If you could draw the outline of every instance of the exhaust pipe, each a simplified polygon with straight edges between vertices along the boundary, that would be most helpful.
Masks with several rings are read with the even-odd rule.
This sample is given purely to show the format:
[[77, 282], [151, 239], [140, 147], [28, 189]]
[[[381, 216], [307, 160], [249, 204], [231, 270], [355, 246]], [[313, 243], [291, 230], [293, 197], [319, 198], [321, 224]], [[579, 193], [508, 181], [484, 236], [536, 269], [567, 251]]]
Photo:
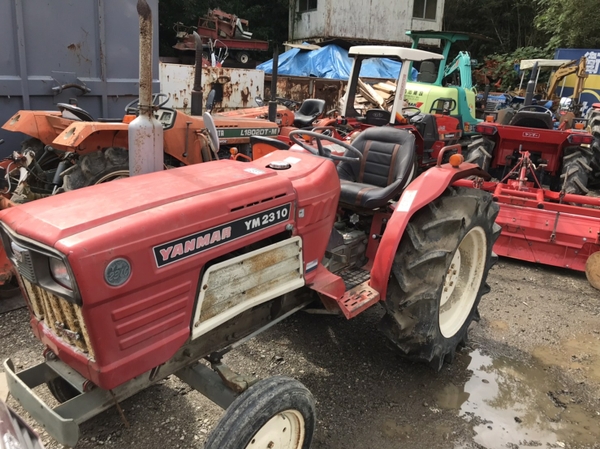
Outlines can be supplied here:
[[193, 33], [195, 41], [195, 66], [194, 83], [191, 96], [191, 115], [196, 116], [202, 116], [203, 110], [202, 71], [202, 55], [203, 49], [201, 37], [194, 31]]
[[532, 104], [535, 90], [538, 73], [539, 69], [538, 68], [538, 63], [536, 62], [533, 67], [531, 72], [530, 79], [527, 84], [526, 92], [524, 102], [524, 106], [528, 106]]
[[276, 46], [274, 51], [272, 72], [271, 85], [271, 100], [269, 101], [268, 112], [268, 120], [275, 123], [277, 122], [277, 103], [276, 99], [277, 95], [278, 68], [278, 47]]
[[138, 175], [162, 170], [164, 165], [163, 144], [163, 128], [161, 123], [154, 117], [152, 99], [152, 42], [153, 38], [152, 19], [152, 12], [146, 0], [137, 0], [137, 10], [139, 15], [140, 31], [139, 86], [139, 114], [128, 126], [128, 139], [130, 176]]

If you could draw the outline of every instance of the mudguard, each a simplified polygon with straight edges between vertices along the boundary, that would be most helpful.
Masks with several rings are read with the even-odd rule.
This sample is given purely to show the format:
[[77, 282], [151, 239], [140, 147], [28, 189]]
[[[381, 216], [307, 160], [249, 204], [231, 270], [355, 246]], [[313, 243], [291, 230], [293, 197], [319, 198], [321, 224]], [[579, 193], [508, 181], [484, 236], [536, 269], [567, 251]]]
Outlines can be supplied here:
[[456, 169], [449, 164], [433, 167], [422, 174], [405, 189], [400, 199], [393, 207], [393, 212], [387, 224], [374, 260], [371, 275], [370, 285], [380, 293], [381, 300], [386, 300], [387, 286], [394, 258], [401, 239], [412, 216], [419, 210], [437, 198], [457, 180], [471, 176], [488, 177], [487, 173], [483, 172], [476, 164], [462, 163]]
[[40, 140], [45, 144], [49, 144], [63, 130], [73, 121], [61, 117], [61, 112], [57, 111], [40, 111], [20, 110], [13, 115], [1, 128], [7, 131], [22, 133], [26, 135]]
[[[70, 150], [77, 147], [81, 153], [85, 153], [98, 150], [108, 146], [128, 147], [128, 124], [117, 122], [85, 122], [74, 122], [52, 141], [52, 146], [59, 149]], [[107, 138], [106, 132], [110, 133], [110, 137]]]

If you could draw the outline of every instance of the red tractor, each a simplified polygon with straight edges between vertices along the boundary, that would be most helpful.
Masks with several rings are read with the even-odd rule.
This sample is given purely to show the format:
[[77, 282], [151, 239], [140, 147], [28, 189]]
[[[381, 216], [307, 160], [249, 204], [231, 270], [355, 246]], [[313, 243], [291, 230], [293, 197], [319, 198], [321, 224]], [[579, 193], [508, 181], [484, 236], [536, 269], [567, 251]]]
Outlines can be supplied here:
[[[495, 259], [491, 249], [500, 232], [494, 221], [499, 209], [486, 191], [452, 187], [457, 180], [486, 174], [474, 164], [464, 163], [461, 154], [453, 154], [448, 164], [440, 163], [454, 147], [440, 149], [437, 164], [414, 180], [415, 138], [411, 132], [393, 127], [369, 127], [350, 143], [313, 131], [309, 143], [300, 129], [289, 135], [299, 146], [279, 151], [280, 141], [267, 138], [255, 138], [256, 145], [274, 145], [265, 157], [246, 162], [222, 160], [116, 180], [0, 211], [0, 234], [29, 307], [34, 334], [45, 346], [45, 362], [17, 373], [11, 360], [3, 362], [12, 396], [61, 443], [74, 446], [79, 438], [79, 424], [173, 373], [227, 410], [206, 443], [207, 448], [246, 448], [254, 441], [258, 447], [309, 448], [315, 426], [314, 398], [298, 381], [279, 377], [259, 381], [233, 372], [220, 360], [225, 353], [313, 302], [350, 319], [379, 304], [385, 313], [379, 326], [405, 356], [439, 368], [464, 344], [470, 323], [478, 318], [478, 302], [489, 289], [485, 279]], [[32, 389], [45, 382], [61, 405], [52, 410]], [[94, 207], [109, 199], [111, 208]]]
[[485, 122], [476, 126], [476, 131], [483, 136], [465, 157], [467, 161], [477, 163], [493, 177], [492, 181], [479, 178], [459, 181], [456, 185], [473, 187], [490, 192], [501, 207], [497, 222], [503, 229], [494, 249], [497, 254], [522, 260], [585, 271], [592, 285], [600, 288], [600, 267], [597, 263], [600, 249], [600, 199], [587, 194], [598, 170], [598, 156], [600, 145], [594, 142], [594, 137], [584, 129], [588, 121], [584, 119], [574, 119], [573, 128], [554, 129], [551, 111], [541, 106], [524, 106], [508, 120], [506, 125], [494, 122]]

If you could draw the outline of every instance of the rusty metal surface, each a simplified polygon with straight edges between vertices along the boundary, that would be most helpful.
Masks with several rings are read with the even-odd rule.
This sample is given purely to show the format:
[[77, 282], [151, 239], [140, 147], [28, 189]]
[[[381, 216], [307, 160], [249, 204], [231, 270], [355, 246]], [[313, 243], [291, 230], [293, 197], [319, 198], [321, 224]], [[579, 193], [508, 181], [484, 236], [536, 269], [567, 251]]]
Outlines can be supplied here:
[[[264, 72], [259, 70], [215, 67], [203, 67], [202, 72], [202, 87], [205, 99], [212, 88], [222, 89], [222, 99], [214, 103], [213, 113], [257, 106], [255, 99], [259, 97], [264, 98]], [[191, 95], [194, 83], [194, 66], [159, 62], [159, 74], [162, 93], [170, 94], [171, 99], [168, 105], [187, 114], [191, 113]]]
[[[411, 41], [405, 34], [405, 30], [441, 30], [444, 5], [444, 1], [437, 1], [436, 20], [425, 20], [413, 17], [413, 2], [409, 2], [393, 0], [355, 0], [351, 1], [332, 0], [328, 1], [319, 1], [315, 10], [290, 15], [290, 22], [289, 41], [293, 43], [310, 42], [320, 42], [333, 39], [345, 39], [357, 43], [385, 43], [389, 45], [408, 45]], [[369, 20], [365, 15], [366, 10], [373, 19]]]

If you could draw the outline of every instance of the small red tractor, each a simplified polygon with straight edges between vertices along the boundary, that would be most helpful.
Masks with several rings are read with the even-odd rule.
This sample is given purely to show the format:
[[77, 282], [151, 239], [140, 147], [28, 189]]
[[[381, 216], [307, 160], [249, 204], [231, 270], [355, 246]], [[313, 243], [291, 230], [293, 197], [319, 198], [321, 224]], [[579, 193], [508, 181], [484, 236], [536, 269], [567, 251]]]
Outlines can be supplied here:
[[[437, 371], [464, 345], [470, 323], [478, 318], [480, 297], [489, 291], [485, 278], [496, 259], [491, 249], [501, 230], [494, 222], [499, 208], [486, 191], [453, 187], [460, 178], [487, 176], [477, 165], [466, 163], [460, 154], [452, 154], [444, 165], [445, 154], [460, 151], [455, 145], [440, 149], [436, 165], [415, 178], [415, 137], [409, 130], [372, 126], [362, 132], [350, 143], [319, 132], [295, 130], [288, 137], [297, 144], [280, 151], [280, 140], [257, 136], [254, 145], [274, 146], [264, 157], [248, 162], [221, 160], [116, 180], [0, 211], [0, 234], [29, 307], [34, 335], [45, 345], [44, 362], [17, 373], [11, 359], [3, 363], [12, 396], [59, 442], [73, 447], [79, 439], [79, 424], [171, 374], [177, 376], [227, 410], [206, 442], [206, 449], [269, 447], [309, 449], [315, 425], [315, 403], [309, 391], [297, 381], [280, 376], [260, 381], [234, 372], [221, 362], [225, 353], [317, 300], [323, 308], [351, 319], [378, 304], [385, 311], [379, 326], [404, 356], [428, 363]], [[61, 404], [53, 409], [38, 397], [32, 388], [45, 383]], [[431, 54], [419, 50], [398, 48], [395, 58], [420, 60]], [[110, 199], [111, 208], [93, 207]], [[400, 76], [407, 76], [409, 65], [404, 65]], [[402, 83], [397, 98], [404, 95]]]

